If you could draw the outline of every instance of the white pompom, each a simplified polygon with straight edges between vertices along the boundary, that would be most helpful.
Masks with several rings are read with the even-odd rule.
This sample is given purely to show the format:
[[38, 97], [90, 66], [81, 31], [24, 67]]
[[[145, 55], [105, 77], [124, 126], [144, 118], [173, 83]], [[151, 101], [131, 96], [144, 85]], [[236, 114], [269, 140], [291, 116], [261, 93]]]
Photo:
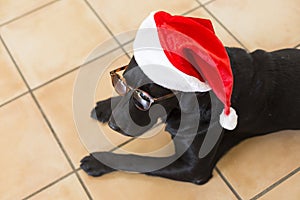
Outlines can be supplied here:
[[219, 121], [221, 125], [224, 129], [231, 130], [235, 129], [235, 128], [237, 125], [237, 121], [238, 117], [235, 110], [231, 107], [230, 106], [230, 111], [229, 115], [225, 115], [224, 109], [222, 112], [220, 116], [220, 117]]

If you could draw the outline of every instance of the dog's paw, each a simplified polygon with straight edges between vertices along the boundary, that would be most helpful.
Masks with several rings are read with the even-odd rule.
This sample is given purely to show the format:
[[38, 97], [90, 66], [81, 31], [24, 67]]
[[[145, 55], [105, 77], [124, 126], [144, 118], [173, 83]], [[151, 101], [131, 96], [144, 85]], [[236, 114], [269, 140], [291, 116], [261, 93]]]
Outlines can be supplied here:
[[101, 176], [107, 173], [114, 171], [113, 169], [103, 164], [97, 160], [97, 159], [90, 155], [85, 157], [81, 160], [81, 166], [80, 164], [81, 169], [83, 169], [88, 175], [96, 177]]
[[112, 113], [112, 110], [111, 99], [107, 99], [107, 100], [97, 102], [97, 106], [92, 110], [91, 115], [92, 118], [97, 120], [103, 123], [108, 122], [109, 119]]

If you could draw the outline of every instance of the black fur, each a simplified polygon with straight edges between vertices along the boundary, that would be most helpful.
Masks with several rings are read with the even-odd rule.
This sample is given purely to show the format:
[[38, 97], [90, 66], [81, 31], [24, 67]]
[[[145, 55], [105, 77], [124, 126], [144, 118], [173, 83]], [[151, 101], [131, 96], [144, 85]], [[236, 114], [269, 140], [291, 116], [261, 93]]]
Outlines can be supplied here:
[[[190, 130], [198, 125], [198, 133], [183, 155], [171, 164], [159, 170], [145, 173], [149, 175], [164, 177], [175, 180], [191, 182], [197, 184], [205, 184], [212, 176], [212, 171], [217, 161], [231, 148], [243, 140], [255, 136], [262, 135], [285, 129], [300, 129], [300, 50], [292, 49], [287, 49], [271, 52], [260, 50], [250, 53], [238, 48], [226, 48], [229, 56], [234, 77], [234, 85], [231, 104], [238, 111], [238, 126], [232, 131], [224, 130], [217, 144], [209, 154], [202, 159], [198, 158], [199, 150], [203, 142], [212, 115], [211, 110], [211, 99], [209, 93], [197, 93], [198, 104], [200, 109], [200, 117], [199, 124], [194, 122], [194, 116], [198, 113], [194, 113], [193, 104], [189, 99], [192, 94], [186, 93], [178, 94], [177, 98], [172, 98], [158, 103], [165, 108], [164, 112], [153, 113], [152, 119], [157, 119], [166, 115], [166, 130], [174, 137], [177, 132], [181, 119], [189, 121], [188, 126], [184, 127], [184, 132], [187, 136], [191, 134]], [[133, 105], [130, 92], [124, 97], [116, 97], [98, 102], [92, 116], [102, 122], [108, 122], [111, 128], [125, 135], [136, 136], [140, 135], [155, 124], [156, 120], [150, 120], [149, 111], [140, 111]], [[95, 152], [81, 160], [81, 168], [92, 176], [100, 176], [115, 170], [101, 163], [95, 157], [107, 157], [111, 160], [120, 163], [120, 170], [134, 171], [135, 168], [130, 161], [134, 160], [137, 166], [145, 161], [155, 162], [161, 159], [167, 160], [173, 157], [161, 158], [145, 157], [133, 155], [119, 155], [107, 152]], [[127, 83], [133, 87], [139, 87], [153, 96], [158, 97], [172, 92], [153, 83], [152, 83], [137, 66], [133, 57], [124, 76]], [[188, 144], [188, 137], [184, 137], [179, 141], [175, 141], [175, 150]], [[132, 129], [129, 119], [145, 128]], [[124, 112], [125, 106], [129, 106], [129, 113]], [[131, 69], [135, 69], [133, 73], [127, 73]], [[111, 117], [113, 112], [118, 119]], [[214, 118], [212, 123], [217, 122]], [[119, 126], [115, 123], [116, 119]]]

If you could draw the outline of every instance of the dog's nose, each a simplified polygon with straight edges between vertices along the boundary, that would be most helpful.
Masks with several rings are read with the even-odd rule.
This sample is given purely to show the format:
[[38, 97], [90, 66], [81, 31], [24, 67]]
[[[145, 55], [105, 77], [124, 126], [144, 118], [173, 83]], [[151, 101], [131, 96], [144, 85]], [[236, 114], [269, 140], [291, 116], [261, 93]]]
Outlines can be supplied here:
[[135, 137], [124, 132], [121, 128], [117, 126], [113, 118], [112, 117], [108, 123], [108, 126], [113, 130], [122, 134], [129, 137]]
[[108, 126], [115, 131], [120, 132], [121, 131], [120, 127], [119, 127], [111, 120], [110, 122], [109, 120]]
[[98, 120], [97, 114], [95, 109], [94, 108], [91, 112], [90, 117], [94, 119]]

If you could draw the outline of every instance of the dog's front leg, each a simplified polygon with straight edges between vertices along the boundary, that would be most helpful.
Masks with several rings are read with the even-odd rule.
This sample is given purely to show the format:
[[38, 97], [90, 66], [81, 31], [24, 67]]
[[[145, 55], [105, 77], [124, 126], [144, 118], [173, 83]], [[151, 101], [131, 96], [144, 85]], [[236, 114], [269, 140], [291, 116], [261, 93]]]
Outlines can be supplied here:
[[[81, 168], [88, 174], [92, 176], [99, 176], [118, 170], [140, 172], [144, 173], [148, 175], [157, 176], [163, 177], [179, 181], [183, 181], [198, 184], [203, 184], [207, 182], [212, 176], [212, 172], [213, 166], [211, 166], [212, 155], [209, 155], [204, 159], [199, 159], [194, 147], [190, 147], [184, 154], [177, 158], [176, 155], [168, 157], [148, 157], [129, 154], [129, 155], [110, 153], [112, 152], [97, 152], [93, 153], [89, 156], [84, 158], [81, 162]], [[164, 167], [160, 167], [162, 163]], [[149, 171], [152, 167], [153, 170]]]
[[155, 167], [156, 163], [164, 163], [171, 162], [173, 157], [165, 157], [161, 158], [153, 157], [146, 157], [137, 155], [129, 154], [117, 154], [110, 152], [95, 152], [82, 159], [80, 167], [88, 174], [95, 177], [99, 176], [118, 170], [138, 172], [143, 171], [149, 168], [149, 163]]
[[93, 109], [91, 113], [91, 117], [103, 123], [108, 122], [112, 113], [113, 108], [119, 103], [122, 97], [118, 96], [117, 97], [113, 97], [102, 101], [97, 102], [97, 106]]

